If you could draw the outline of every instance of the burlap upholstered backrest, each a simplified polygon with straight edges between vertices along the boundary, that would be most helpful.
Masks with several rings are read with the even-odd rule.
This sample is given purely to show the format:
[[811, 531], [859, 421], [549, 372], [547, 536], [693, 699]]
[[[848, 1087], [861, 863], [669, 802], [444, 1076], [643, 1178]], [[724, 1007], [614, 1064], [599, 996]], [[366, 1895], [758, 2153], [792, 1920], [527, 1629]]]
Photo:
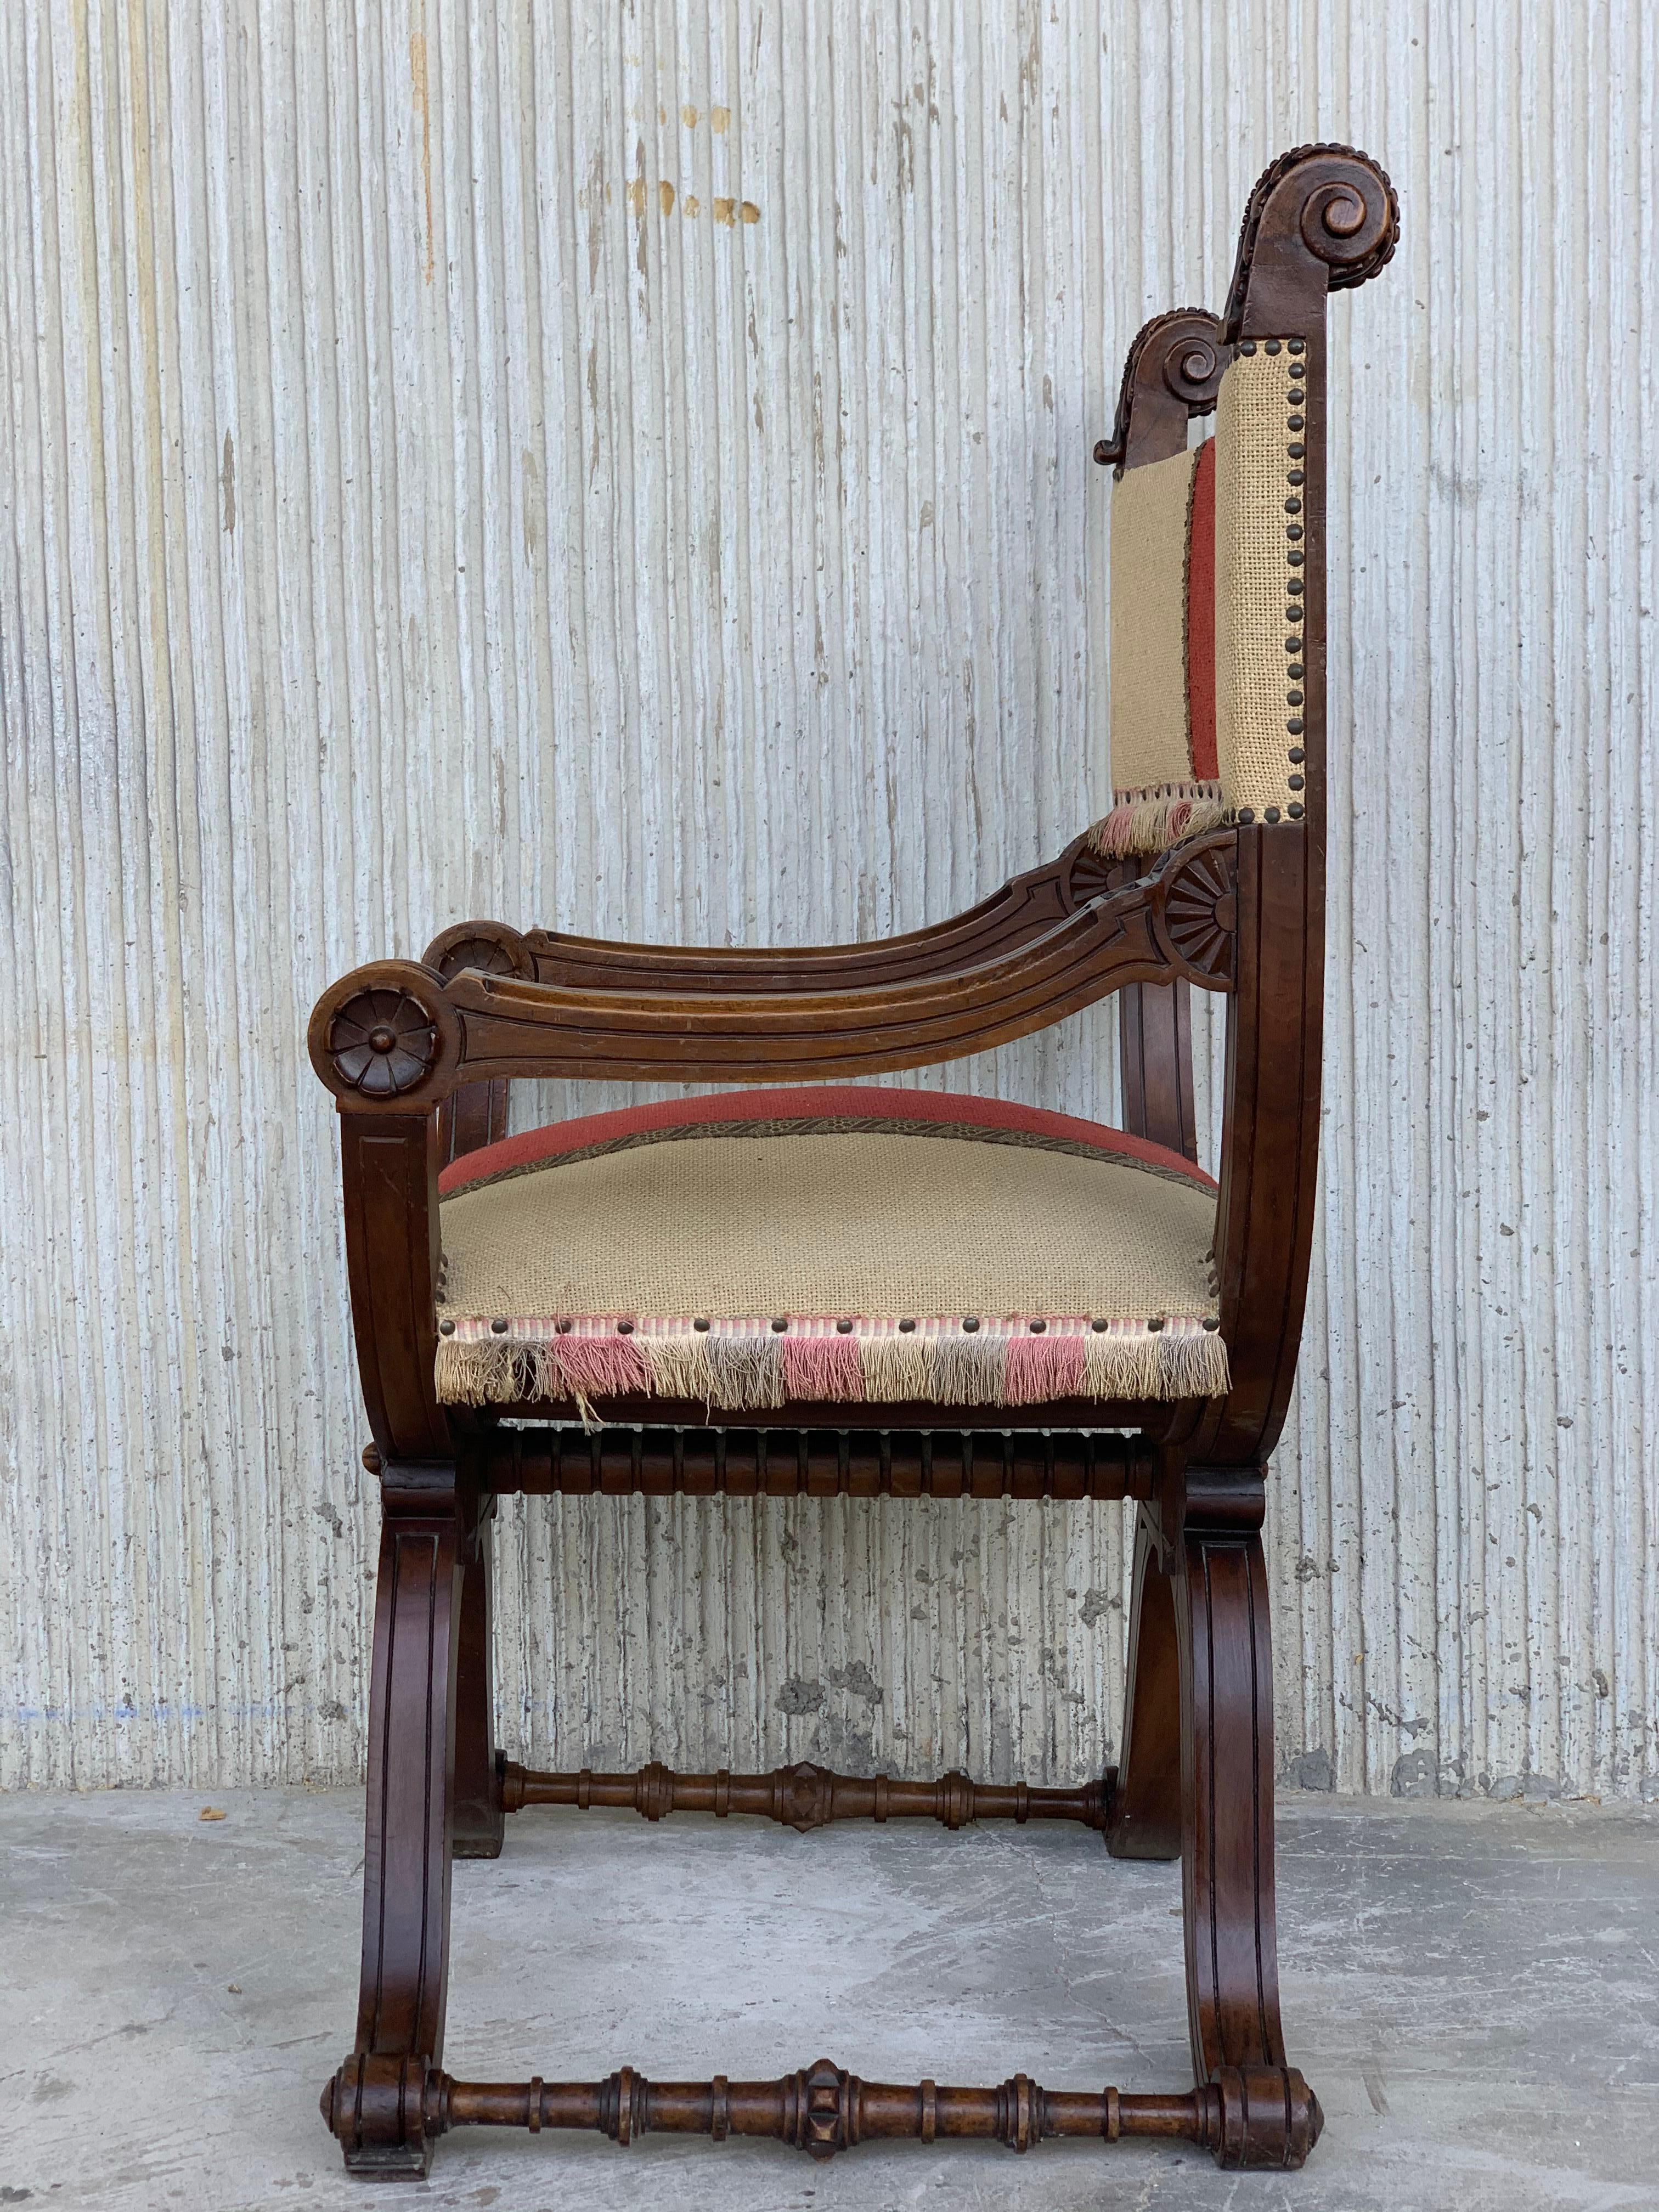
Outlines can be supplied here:
[[1302, 341], [1243, 341], [1220, 380], [1214, 437], [1194, 449], [1122, 472], [1113, 490], [1111, 531], [1110, 730], [1113, 805], [1096, 839], [1112, 855], [1152, 854], [1227, 819], [1298, 820], [1302, 817], [1301, 630], [1304, 586]]

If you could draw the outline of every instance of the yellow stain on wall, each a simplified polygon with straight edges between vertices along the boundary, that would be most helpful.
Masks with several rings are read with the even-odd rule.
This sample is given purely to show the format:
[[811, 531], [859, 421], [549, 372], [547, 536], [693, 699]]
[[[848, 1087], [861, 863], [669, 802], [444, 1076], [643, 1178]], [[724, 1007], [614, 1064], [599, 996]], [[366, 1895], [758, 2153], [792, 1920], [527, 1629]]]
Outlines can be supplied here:
[[723, 106], [714, 106], [709, 112], [709, 120], [711, 128], [715, 134], [723, 135], [728, 130], [730, 122], [730, 109]]
[[660, 211], [665, 217], [672, 215], [675, 202], [675, 188], [672, 183], [665, 179], [659, 183], [658, 191]]

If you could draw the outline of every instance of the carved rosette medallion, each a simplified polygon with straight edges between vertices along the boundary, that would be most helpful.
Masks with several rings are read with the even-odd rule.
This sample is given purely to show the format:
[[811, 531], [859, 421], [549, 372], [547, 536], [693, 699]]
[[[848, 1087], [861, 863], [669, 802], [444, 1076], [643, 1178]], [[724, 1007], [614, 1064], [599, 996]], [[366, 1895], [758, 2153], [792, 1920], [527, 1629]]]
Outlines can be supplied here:
[[434, 939], [423, 954], [423, 963], [436, 969], [447, 981], [468, 970], [489, 975], [534, 976], [535, 964], [521, 933], [500, 922], [477, 921], [456, 924]]
[[1159, 880], [1154, 904], [1155, 931], [1165, 952], [1190, 979], [1205, 988], [1230, 988], [1234, 977], [1237, 916], [1234, 843], [1231, 832], [1195, 842]]
[[327, 1048], [339, 1081], [367, 1098], [397, 1097], [416, 1087], [429, 1073], [438, 1053], [437, 1029], [428, 1011], [407, 992], [390, 988], [362, 991], [335, 1012], [328, 1030]]

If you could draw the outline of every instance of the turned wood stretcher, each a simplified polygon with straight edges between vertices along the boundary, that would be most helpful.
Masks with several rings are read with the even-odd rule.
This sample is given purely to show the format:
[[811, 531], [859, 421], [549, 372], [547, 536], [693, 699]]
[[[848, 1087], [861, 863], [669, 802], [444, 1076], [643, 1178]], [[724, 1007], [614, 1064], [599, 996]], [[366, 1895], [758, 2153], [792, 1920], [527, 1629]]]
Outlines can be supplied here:
[[[422, 958], [362, 967], [325, 992], [310, 1026], [313, 1063], [339, 1105], [351, 1304], [383, 1517], [374, 1638], [361, 1999], [355, 2048], [324, 2090], [323, 2115], [357, 2173], [423, 2173], [440, 2135], [461, 2124], [773, 2136], [822, 2157], [872, 2137], [1183, 2137], [1230, 2166], [1299, 2166], [1320, 2133], [1319, 2103], [1285, 2052], [1276, 1983], [1272, 1668], [1261, 1540], [1266, 1474], [1294, 1378], [1313, 1227], [1321, 1084], [1325, 836], [1327, 294], [1380, 270], [1399, 232], [1389, 179], [1352, 149], [1313, 146], [1276, 161], [1249, 197], [1225, 311], [1182, 310], [1149, 323], [1129, 351], [1114, 434], [1095, 452], [1113, 471], [1113, 811], [1055, 860], [943, 925], [878, 943], [780, 951], [620, 945], [478, 921], [444, 931]], [[805, 1832], [832, 1819], [1065, 1819], [1098, 1832], [1113, 1856], [1181, 1859], [1194, 2087], [1162, 2094], [1048, 2090], [1018, 2071], [997, 2088], [870, 2083], [824, 2059], [775, 2081], [656, 2083], [624, 2066], [600, 2082], [461, 2082], [442, 2071], [452, 1856], [495, 1856], [507, 1814], [532, 1804], [768, 1817]], [[838, 1775], [808, 1762], [769, 1774], [530, 1772], [493, 1745], [489, 1531], [496, 1497], [512, 1492], [925, 1497], [1136, 1504], [1129, 1682], [1118, 1766], [1072, 1788]], [[847, 1085], [972, 1054], [1050, 1024], [1117, 993], [1127, 1131], [985, 1102]], [[507, 1134], [507, 1085], [526, 1076], [787, 1086]], [[1218, 1184], [1198, 1170], [1188, 1004], [1194, 986], [1226, 998], [1226, 1096]], [[857, 1211], [873, 1193], [843, 1249], [823, 1193]], [[942, 1157], [970, 1200], [940, 1200]], [[1193, 446], [1188, 424], [1214, 411], [1216, 436]]]

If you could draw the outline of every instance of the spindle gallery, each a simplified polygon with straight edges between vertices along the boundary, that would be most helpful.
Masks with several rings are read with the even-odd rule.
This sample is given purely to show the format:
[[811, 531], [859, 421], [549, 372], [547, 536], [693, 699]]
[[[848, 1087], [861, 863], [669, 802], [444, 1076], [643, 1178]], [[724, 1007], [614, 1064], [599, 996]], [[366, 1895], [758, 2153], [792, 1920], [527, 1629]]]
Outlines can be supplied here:
[[[1199, 2144], [1224, 2166], [1300, 2166], [1320, 2135], [1321, 2107], [1282, 2039], [1275, 1938], [1272, 1664], [1261, 1540], [1267, 1473], [1295, 1375], [1313, 1228], [1321, 1103], [1326, 775], [1327, 295], [1381, 271], [1399, 234], [1395, 193], [1377, 165], [1346, 147], [1308, 146], [1276, 160], [1250, 193], [1225, 304], [1154, 319], [1130, 347], [1114, 430], [1095, 450], [1111, 472], [1112, 790], [1108, 811], [1056, 860], [935, 928], [842, 948], [740, 951], [609, 944], [478, 920], [444, 931], [422, 957], [363, 966], [325, 991], [310, 1024], [312, 1062], [338, 1103], [350, 1297], [383, 1514], [373, 1662], [361, 1996], [355, 2047], [323, 2090], [323, 2118], [358, 2174], [423, 2173], [443, 2133], [465, 2126], [769, 2137], [821, 2158], [877, 2138], [1111, 2143], [1146, 2136]], [[1194, 2087], [1144, 2095], [1107, 2086], [877, 2084], [823, 2059], [772, 2081], [659, 2082], [624, 2064], [600, 2081], [464, 2082], [442, 2070], [452, 1856], [498, 1854], [507, 1813], [543, 1807], [769, 1819], [809, 1834], [826, 1820], [1068, 1820], [1079, 1853], [1181, 1860]], [[975, 1779], [844, 1776], [808, 1763], [768, 1774], [530, 1772], [492, 1744], [490, 1524], [497, 1495], [516, 1492], [768, 1497], [1011, 1498], [1054, 1515], [1125, 1499], [1136, 1507], [1129, 1683], [1118, 1766], [1070, 1790]], [[1124, 1055], [1125, 1129], [974, 1097], [870, 1089], [860, 1079], [945, 1062], [1043, 1029], [1115, 992]], [[761, 1086], [506, 1133], [508, 1084], [527, 1077]], [[1224, 1000], [1228, 1036], [1219, 1181], [1198, 1168], [1188, 1013], [1193, 988]]]

